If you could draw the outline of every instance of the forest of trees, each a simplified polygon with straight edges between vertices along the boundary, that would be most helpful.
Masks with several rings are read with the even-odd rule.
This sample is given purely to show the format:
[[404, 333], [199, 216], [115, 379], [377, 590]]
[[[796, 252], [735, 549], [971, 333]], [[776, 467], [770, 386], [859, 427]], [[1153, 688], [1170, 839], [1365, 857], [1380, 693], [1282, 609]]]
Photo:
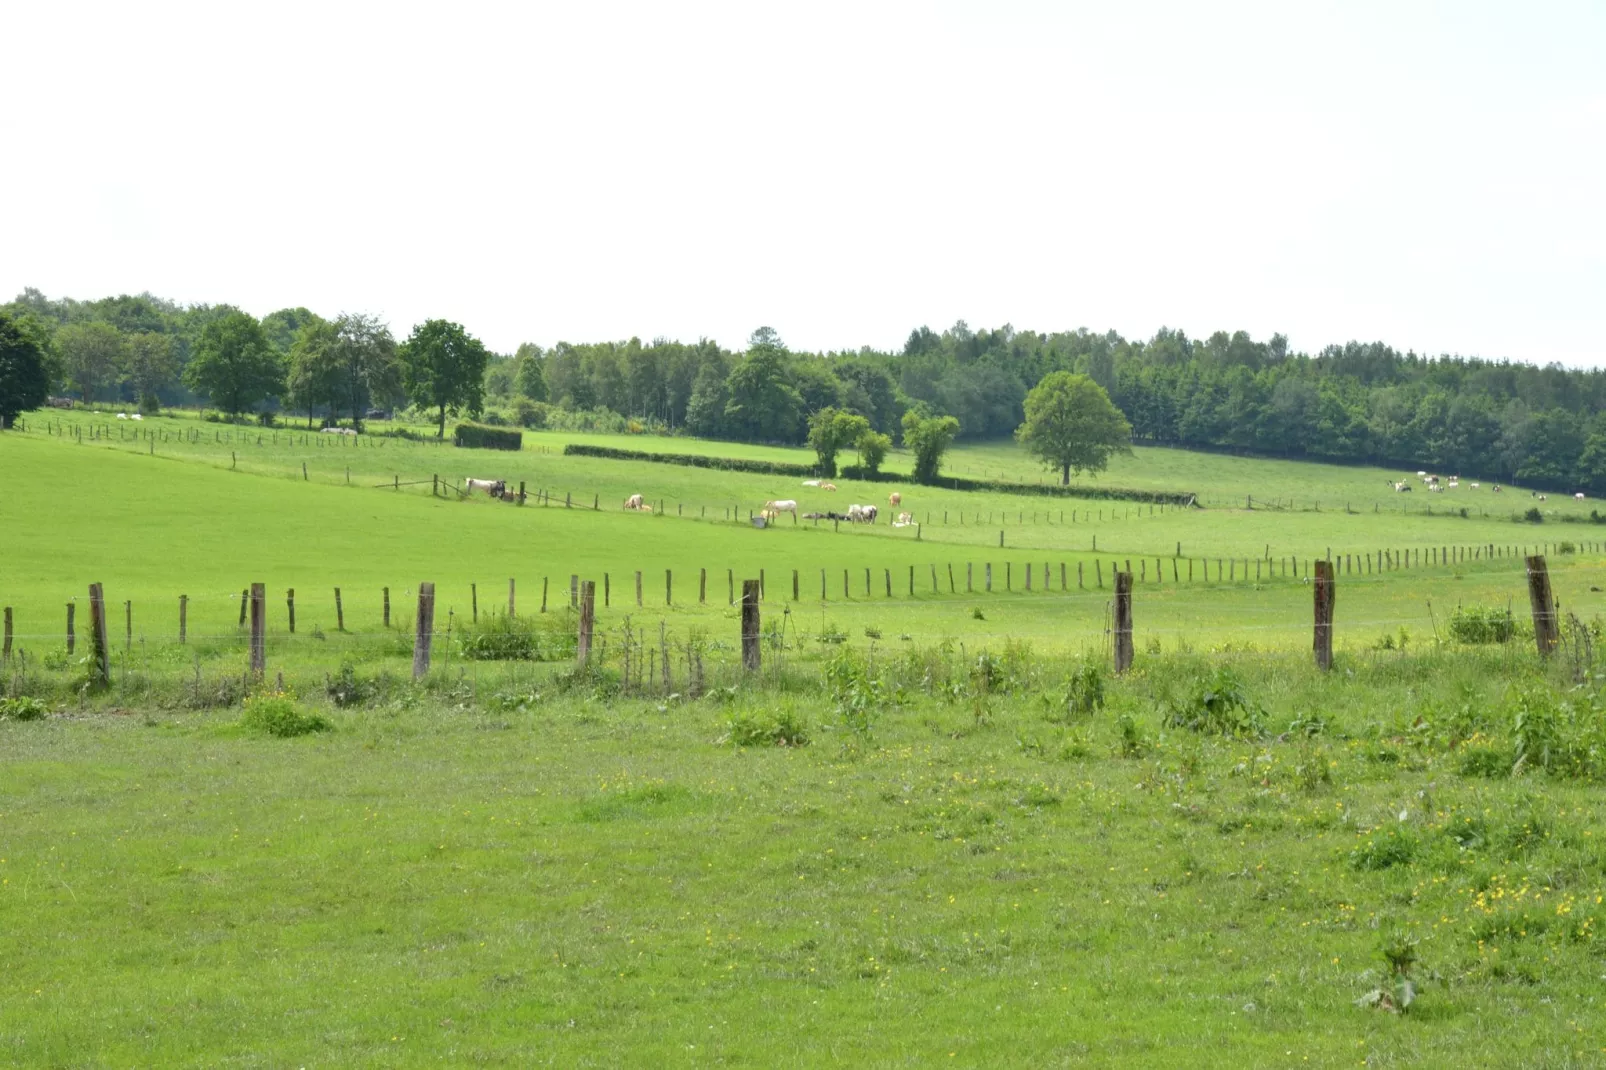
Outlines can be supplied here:
[[[1242, 331], [1195, 339], [1165, 328], [1146, 341], [1081, 330], [1048, 334], [1011, 329], [973, 330], [961, 321], [943, 332], [918, 327], [899, 351], [795, 352], [770, 328], [759, 328], [738, 353], [706, 340], [691, 343], [663, 340], [520, 346], [516, 354], [485, 354], [482, 396], [463, 405], [492, 422], [657, 430], [745, 441], [803, 443], [811, 414], [828, 407], [864, 416], [872, 428], [901, 442], [903, 414], [911, 409], [957, 417], [962, 439], [1002, 438], [1021, 426], [1027, 392], [1052, 371], [1082, 372], [1104, 387], [1132, 425], [1134, 442], [1435, 470], [1564, 490], [1580, 488], [1606, 494], [1606, 372], [1400, 352], [1380, 342], [1334, 345], [1315, 353], [1292, 352], [1281, 334], [1258, 342]], [[145, 294], [92, 301], [52, 300], [31, 289], [3, 309], [41, 325], [52, 338], [56, 386], [83, 398], [184, 404], [208, 402], [186, 374], [208, 325], [240, 313], [226, 306], [180, 306]], [[318, 317], [304, 309], [285, 309], [258, 320], [265, 343], [291, 368], [298, 337]], [[349, 396], [307, 397], [292, 377], [264, 405], [329, 418], [356, 410]], [[386, 408], [407, 401], [401, 378], [382, 373], [358, 384]]]

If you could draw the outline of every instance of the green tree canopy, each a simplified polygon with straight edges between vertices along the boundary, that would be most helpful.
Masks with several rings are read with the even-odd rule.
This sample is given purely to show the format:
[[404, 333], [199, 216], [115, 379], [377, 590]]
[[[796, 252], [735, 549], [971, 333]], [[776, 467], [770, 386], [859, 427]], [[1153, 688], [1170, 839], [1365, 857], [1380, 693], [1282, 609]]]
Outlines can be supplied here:
[[374, 316], [346, 312], [336, 320], [332, 354], [337, 386], [335, 399], [339, 407], [350, 415], [353, 429], [361, 430], [363, 417], [373, 399], [377, 397], [387, 401], [400, 391], [400, 377], [396, 343], [387, 325]]
[[859, 437], [871, 429], [868, 420], [862, 416], [828, 407], [816, 411], [809, 421], [808, 444], [816, 451], [821, 475], [829, 478], [837, 475], [836, 455], [842, 450], [855, 443]]
[[960, 430], [960, 422], [956, 417], [929, 415], [922, 405], [906, 410], [902, 421], [904, 445], [915, 453], [914, 477], [917, 482], [930, 485], [937, 481], [942, 457]]
[[11, 427], [19, 414], [42, 406], [48, 398], [50, 383], [49, 367], [44, 349], [33, 332], [23, 323], [4, 312], [0, 312], [0, 430]]
[[1107, 391], [1087, 375], [1059, 370], [1044, 377], [1025, 398], [1025, 420], [1015, 435], [1028, 451], [1061, 473], [1062, 483], [1068, 485], [1071, 473], [1104, 471], [1112, 454], [1130, 450], [1131, 425], [1111, 401]]
[[245, 413], [266, 397], [279, 394], [284, 388], [284, 368], [282, 359], [268, 342], [257, 320], [245, 312], [231, 308], [208, 318], [194, 343], [193, 357], [184, 372], [184, 380], [195, 391], [208, 395], [214, 405], [233, 416]]
[[517, 392], [524, 397], [534, 401], [549, 401], [549, 393], [543, 367], [543, 355], [539, 347], [528, 343], [522, 343], [515, 354], [517, 365], [515, 380]]
[[287, 383], [288, 391], [287, 402], [293, 409], [307, 412], [308, 428], [312, 426], [314, 410], [321, 405], [333, 413], [337, 404], [340, 376], [336, 358], [338, 331], [335, 324], [320, 317], [314, 316], [298, 328], [289, 348]]
[[803, 404], [802, 396], [792, 384], [786, 364], [786, 351], [772, 328], [760, 328], [753, 333], [747, 355], [731, 372], [726, 387], [725, 421], [730, 432], [740, 437], [756, 441], [796, 441]]
[[444, 437], [445, 418], [462, 410], [476, 416], [483, 406], [483, 379], [489, 356], [483, 344], [465, 331], [461, 325], [437, 318], [416, 326], [401, 350], [402, 387], [416, 406], [438, 409], [438, 437]]
[[855, 438], [855, 446], [859, 459], [860, 465], [871, 473], [878, 473], [892, 444], [890, 436], [867, 428]]
[[126, 372], [142, 413], [151, 414], [160, 410], [158, 391], [172, 381], [177, 369], [177, 362], [173, 339], [170, 335], [153, 331], [141, 331], [126, 336]]
[[55, 341], [67, 383], [87, 402], [116, 382], [121, 373], [125, 356], [125, 338], [114, 326], [102, 321], [87, 321], [67, 324], [57, 331]]

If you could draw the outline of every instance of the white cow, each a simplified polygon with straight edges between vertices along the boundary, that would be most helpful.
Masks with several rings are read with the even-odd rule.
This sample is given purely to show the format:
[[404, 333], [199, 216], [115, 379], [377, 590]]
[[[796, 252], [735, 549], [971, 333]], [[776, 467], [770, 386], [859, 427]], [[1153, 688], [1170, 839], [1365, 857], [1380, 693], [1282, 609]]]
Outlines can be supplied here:
[[126, 420], [129, 418], [127, 414], [122, 412], [116, 413], [116, 418], [120, 420]]
[[912, 514], [906, 511], [899, 513], [893, 523], [894, 527], [900, 527], [912, 526], [914, 523]]
[[818, 488], [821, 484], [821, 480], [815, 479], [805, 480], [802, 482], [802, 486]]
[[623, 508], [627, 510], [641, 510], [643, 507], [643, 497], [641, 493], [636, 493], [627, 498], [624, 502]]
[[1583, 501], [1587, 498], [1583, 492], [1578, 492], [1574, 494], [1575, 500]]
[[136, 413], [131, 414], [131, 419], [137, 421], [142, 421], [142, 414]]
[[854, 504], [849, 506], [848, 515], [850, 522], [859, 523], [875, 523], [878, 512], [876, 505], [862, 504]]
[[466, 489], [470, 492], [481, 489], [494, 497], [499, 497], [505, 488], [505, 481], [499, 480], [486, 480], [471, 478], [465, 478]]
[[777, 514], [783, 512], [789, 512], [796, 516], [798, 505], [796, 500], [785, 499], [766, 502], [764, 511], [769, 514]]

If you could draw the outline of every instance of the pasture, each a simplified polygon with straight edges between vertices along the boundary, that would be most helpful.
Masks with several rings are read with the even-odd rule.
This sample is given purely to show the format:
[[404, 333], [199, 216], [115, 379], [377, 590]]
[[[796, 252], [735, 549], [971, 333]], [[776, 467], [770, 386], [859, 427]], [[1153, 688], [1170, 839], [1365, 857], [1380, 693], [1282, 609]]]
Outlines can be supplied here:
[[[181, 415], [143, 421], [156, 442], [72, 413], [50, 434], [42, 413], [27, 431], [0, 436], [0, 604], [13, 608], [15, 652], [0, 672], [0, 696], [39, 699], [40, 720], [0, 719], [0, 1058], [41, 1065], [817, 1064], [922, 1065], [1586, 1065], [1601, 1056], [1596, 930], [1606, 876], [1593, 797], [1606, 771], [1590, 624], [1606, 611], [1601, 553], [1586, 503], [1550, 502], [1544, 524], [1514, 521], [1527, 492], [1467, 514], [1385, 489], [1383, 472], [1141, 449], [1103, 482], [1284, 505], [1190, 509], [841, 481], [830, 508], [902, 490], [921, 527], [747, 523], [766, 498], [805, 496], [796, 479], [561, 455], [565, 435], [529, 435], [520, 454], [221, 427]], [[1447, 623], [1458, 604], [1527, 613], [1523, 553], [1545, 550], [1562, 610], [1583, 622], [1549, 663], [1522, 637], [1484, 647], [1457, 643]], [[1339, 560], [1335, 673], [1310, 667], [1311, 559]], [[1135, 672], [1105, 674], [1111, 576], [1129, 562], [1135, 574]], [[243, 709], [242, 587], [268, 587], [268, 678]], [[728, 585], [763, 574], [764, 669], [742, 674]], [[113, 679], [99, 694], [83, 688], [87, 583], [106, 584]], [[510, 578], [538, 660], [471, 659], [465, 637], [505, 622]], [[598, 666], [572, 673], [571, 574], [598, 582]], [[422, 683], [409, 681], [415, 587], [437, 587], [435, 663]], [[521, 479], [550, 505], [431, 493], [435, 476]], [[1009, 446], [958, 448], [953, 471], [1031, 477]], [[796, 451], [623, 437], [612, 445], [800, 460]], [[249, 712], [276, 702], [329, 729], [277, 739]], [[1416, 1002], [1405, 1015], [1377, 1009], [1377, 992], [1399, 999], [1399, 948], [1413, 948]], [[77, 605], [77, 653], [64, 655], [66, 603]], [[635, 492], [664, 507], [649, 516], [619, 508]]]

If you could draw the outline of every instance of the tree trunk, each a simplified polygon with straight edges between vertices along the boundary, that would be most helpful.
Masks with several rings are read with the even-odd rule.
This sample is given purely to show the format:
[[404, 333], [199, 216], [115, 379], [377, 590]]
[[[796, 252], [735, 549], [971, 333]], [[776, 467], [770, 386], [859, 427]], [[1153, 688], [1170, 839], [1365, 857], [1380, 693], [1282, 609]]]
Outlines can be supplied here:
[[1070, 466], [1067, 464], [1062, 466], [1062, 486], [1068, 486], [1070, 470]]
[[446, 416], [444, 403], [442, 404], [439, 411], [438, 426], [438, 438], [444, 438], [444, 424]]

